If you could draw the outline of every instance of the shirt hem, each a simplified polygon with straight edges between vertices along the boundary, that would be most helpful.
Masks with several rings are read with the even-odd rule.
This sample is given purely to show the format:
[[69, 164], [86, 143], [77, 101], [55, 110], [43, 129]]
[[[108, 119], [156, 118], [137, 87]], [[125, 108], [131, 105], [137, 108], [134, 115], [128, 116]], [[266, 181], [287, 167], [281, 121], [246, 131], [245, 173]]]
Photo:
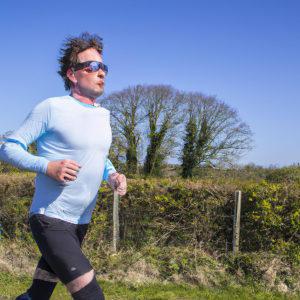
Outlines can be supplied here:
[[65, 221], [69, 223], [76, 224], [89, 224], [90, 222], [90, 218], [88, 221], [83, 219], [83, 220], [65, 217], [65, 216], [63, 217], [59, 215], [49, 212], [45, 212], [41, 209], [39, 210], [33, 211], [29, 213], [29, 218], [34, 215], [36, 214], [40, 214], [45, 215], [49, 217], [50, 217], [62, 220], [63, 221]]

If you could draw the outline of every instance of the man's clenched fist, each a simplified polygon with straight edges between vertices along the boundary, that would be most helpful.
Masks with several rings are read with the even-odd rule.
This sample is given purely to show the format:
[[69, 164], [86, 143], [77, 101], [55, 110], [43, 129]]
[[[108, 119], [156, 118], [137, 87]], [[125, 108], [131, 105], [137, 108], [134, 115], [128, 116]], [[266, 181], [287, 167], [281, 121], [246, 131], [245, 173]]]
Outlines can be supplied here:
[[122, 196], [126, 194], [127, 188], [127, 184], [125, 175], [117, 173], [113, 173], [108, 179], [108, 183], [112, 189], [118, 192], [120, 196]]
[[77, 173], [79, 172], [79, 168], [82, 166], [73, 161], [69, 159], [63, 159], [65, 160], [48, 162], [46, 174], [50, 177], [51, 177], [61, 182], [74, 181], [77, 177]]

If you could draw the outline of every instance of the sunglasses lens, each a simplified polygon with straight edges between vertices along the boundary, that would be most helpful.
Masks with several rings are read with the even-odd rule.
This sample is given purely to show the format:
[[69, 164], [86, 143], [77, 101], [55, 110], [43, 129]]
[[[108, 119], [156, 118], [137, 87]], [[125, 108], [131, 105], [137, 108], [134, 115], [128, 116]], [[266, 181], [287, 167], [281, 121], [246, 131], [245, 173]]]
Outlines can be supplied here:
[[[85, 65], [85, 70], [88, 72], [97, 72], [101, 67], [101, 69], [106, 75], [108, 72], [108, 67], [102, 63], [95, 61], [91, 62], [88, 63], [90, 64]], [[76, 69], [79, 70], [79, 68]], [[82, 64], [84, 64], [83, 62]]]
[[98, 62], [91, 62], [88, 68], [89, 69], [93, 72], [94, 72], [98, 71], [100, 67], [100, 63]]
[[108, 67], [106, 65], [102, 64], [102, 70], [105, 71], [103, 72], [107, 74], [108, 72]]

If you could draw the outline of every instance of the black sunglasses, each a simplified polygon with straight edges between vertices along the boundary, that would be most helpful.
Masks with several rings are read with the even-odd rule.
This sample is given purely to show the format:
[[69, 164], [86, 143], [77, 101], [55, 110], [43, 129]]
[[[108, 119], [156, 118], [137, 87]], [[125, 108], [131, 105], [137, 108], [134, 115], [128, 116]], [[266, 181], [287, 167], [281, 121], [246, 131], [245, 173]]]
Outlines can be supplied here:
[[106, 75], [108, 72], [108, 66], [100, 62], [96, 61], [88, 61], [80, 63], [79, 63], [75, 65], [74, 70], [75, 71], [80, 70], [86, 68], [86, 71], [91, 72], [97, 72], [100, 68]]

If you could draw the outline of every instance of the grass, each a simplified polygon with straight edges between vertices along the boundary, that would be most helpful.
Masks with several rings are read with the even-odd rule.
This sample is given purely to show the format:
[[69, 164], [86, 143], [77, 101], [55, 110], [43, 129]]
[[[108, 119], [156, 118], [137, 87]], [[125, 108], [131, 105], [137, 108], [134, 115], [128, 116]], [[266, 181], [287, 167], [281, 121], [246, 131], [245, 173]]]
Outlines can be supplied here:
[[[146, 284], [138, 286], [134, 286], [132, 283], [120, 282], [111, 283], [111, 282], [100, 280], [99, 282], [107, 300], [121, 300], [125, 299], [136, 300], [167, 300], [172, 299], [177, 300], [184, 300], [203, 299], [207, 300], [220, 299], [243, 299], [247, 300], [256, 299], [272, 300], [283, 299], [299, 299], [299, 294], [295, 295], [288, 295], [276, 292], [267, 292], [261, 287], [226, 287], [220, 288], [216, 287], [209, 289], [201, 289], [188, 285], [171, 283], [163, 284]], [[31, 284], [31, 280], [29, 277], [13, 276], [7, 273], [0, 273], [0, 300], [6, 299], [11, 300], [25, 291]], [[59, 282], [52, 296], [51, 300], [72, 300], [72, 298], [65, 287]]]

